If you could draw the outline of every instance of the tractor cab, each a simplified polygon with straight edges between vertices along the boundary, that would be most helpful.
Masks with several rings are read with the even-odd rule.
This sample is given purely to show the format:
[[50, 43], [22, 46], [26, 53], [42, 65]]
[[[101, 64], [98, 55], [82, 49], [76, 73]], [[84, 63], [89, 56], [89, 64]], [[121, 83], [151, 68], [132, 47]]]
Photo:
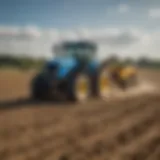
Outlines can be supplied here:
[[54, 72], [58, 78], [59, 79], [63, 79], [64, 77], [68, 77], [68, 76], [72, 71], [77, 69], [78, 67], [78, 70], [85, 70], [88, 72], [94, 72], [96, 67], [99, 65], [96, 60], [96, 57], [95, 59], [97, 49], [96, 44], [86, 41], [82, 41], [74, 42], [66, 41], [56, 45], [55, 45], [53, 49], [54, 57], [53, 59], [48, 61], [46, 65], [45, 70], [52, 74], [52, 71], [55, 71]]
[[66, 59], [71, 58], [81, 63], [87, 63], [95, 59], [95, 57], [97, 49], [95, 44], [90, 42], [86, 42], [85, 41], [81, 42], [65, 42], [61, 44], [54, 47], [54, 52], [56, 60], [58, 58], [62, 59]]

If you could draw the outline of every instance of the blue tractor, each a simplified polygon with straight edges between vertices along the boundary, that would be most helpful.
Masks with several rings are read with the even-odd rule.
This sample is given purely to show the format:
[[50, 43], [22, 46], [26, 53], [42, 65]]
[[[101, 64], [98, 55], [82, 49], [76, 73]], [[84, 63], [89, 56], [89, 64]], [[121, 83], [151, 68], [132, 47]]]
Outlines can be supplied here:
[[34, 78], [31, 86], [32, 96], [37, 99], [49, 99], [64, 98], [69, 100], [78, 101], [84, 101], [93, 96], [98, 96], [103, 98], [107, 96], [109, 92], [109, 79], [105, 69], [102, 67], [101, 63], [96, 60], [96, 56], [97, 48], [96, 44], [92, 42], [84, 41], [73, 42], [67, 41], [60, 44], [54, 47], [54, 52], [55, 57], [53, 59], [46, 63], [44, 68]]

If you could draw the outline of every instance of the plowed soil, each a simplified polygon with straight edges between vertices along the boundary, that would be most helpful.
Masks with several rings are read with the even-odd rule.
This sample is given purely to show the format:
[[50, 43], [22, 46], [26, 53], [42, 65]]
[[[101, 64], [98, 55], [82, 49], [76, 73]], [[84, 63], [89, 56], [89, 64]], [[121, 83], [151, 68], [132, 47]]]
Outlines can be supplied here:
[[120, 92], [106, 101], [95, 99], [82, 104], [69, 104], [61, 102], [36, 102], [29, 100], [29, 84], [31, 77], [35, 74], [32, 72], [4, 71], [0, 71], [0, 160], [160, 160], [160, 93], [159, 91], [160, 71], [154, 71], [144, 70], [140, 72], [141, 85], [136, 88], [132, 89], [127, 92]]

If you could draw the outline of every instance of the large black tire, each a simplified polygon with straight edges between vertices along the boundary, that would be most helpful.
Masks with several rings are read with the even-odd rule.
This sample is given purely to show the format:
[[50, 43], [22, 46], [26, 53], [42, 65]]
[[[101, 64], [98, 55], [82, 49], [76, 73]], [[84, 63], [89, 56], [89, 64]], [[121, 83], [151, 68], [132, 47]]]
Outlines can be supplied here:
[[[68, 100], [78, 102], [83, 102], [87, 100], [90, 96], [91, 93], [90, 78], [87, 74], [83, 72], [80, 72], [75, 74], [70, 77], [69, 78], [67, 82], [66, 95], [67, 93]], [[83, 86], [78, 86], [78, 85], [82, 85]], [[83, 90], [78, 90], [81, 89]], [[84, 88], [81, 88], [82, 87]]]
[[47, 82], [44, 78], [43, 76], [38, 74], [39, 75], [36, 75], [33, 79], [31, 83], [31, 95], [32, 99], [36, 99], [41, 100], [47, 99], [49, 96], [49, 86]]
[[109, 73], [107, 69], [107, 66], [103, 65], [104, 66], [100, 66], [97, 70], [94, 76], [93, 75], [91, 79], [92, 83], [92, 95], [97, 97], [105, 99], [109, 97], [111, 94], [112, 87], [111, 83], [111, 79]]

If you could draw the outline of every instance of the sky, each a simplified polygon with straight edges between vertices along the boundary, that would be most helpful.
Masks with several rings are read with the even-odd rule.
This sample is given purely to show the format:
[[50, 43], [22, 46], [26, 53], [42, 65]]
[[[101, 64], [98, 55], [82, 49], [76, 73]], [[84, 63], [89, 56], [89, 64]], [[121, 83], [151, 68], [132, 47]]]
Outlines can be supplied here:
[[115, 53], [122, 57], [133, 57], [135, 58], [143, 56], [154, 58], [160, 58], [160, 1], [158, 0], [13, 0], [0, 0], [0, 53], [11, 54], [16, 55], [38, 57], [52, 57], [52, 46], [53, 46], [63, 40], [81, 40], [85, 39], [95, 41], [98, 46], [98, 54], [100, 58], [108, 56], [112, 53]]

